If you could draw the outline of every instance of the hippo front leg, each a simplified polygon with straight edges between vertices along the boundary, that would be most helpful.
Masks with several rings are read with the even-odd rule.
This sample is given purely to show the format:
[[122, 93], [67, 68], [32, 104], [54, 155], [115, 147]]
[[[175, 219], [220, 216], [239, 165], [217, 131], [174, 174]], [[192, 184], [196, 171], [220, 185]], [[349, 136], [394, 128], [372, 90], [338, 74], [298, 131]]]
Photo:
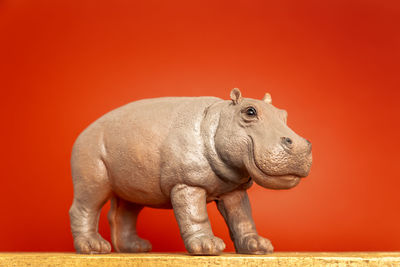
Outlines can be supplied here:
[[204, 189], [197, 187], [193, 187], [181, 184], [174, 186], [171, 192], [171, 200], [173, 208], [186, 249], [190, 254], [197, 255], [219, 255], [225, 248], [225, 243], [219, 238], [214, 236], [211, 227], [208, 217], [206, 206], [206, 192]]
[[264, 254], [273, 252], [273, 246], [269, 240], [258, 235], [251, 213], [251, 208], [247, 193], [245, 190], [236, 190], [220, 197], [217, 203], [218, 210], [221, 212], [229, 228], [230, 235], [235, 247], [237, 253], [250, 254]]

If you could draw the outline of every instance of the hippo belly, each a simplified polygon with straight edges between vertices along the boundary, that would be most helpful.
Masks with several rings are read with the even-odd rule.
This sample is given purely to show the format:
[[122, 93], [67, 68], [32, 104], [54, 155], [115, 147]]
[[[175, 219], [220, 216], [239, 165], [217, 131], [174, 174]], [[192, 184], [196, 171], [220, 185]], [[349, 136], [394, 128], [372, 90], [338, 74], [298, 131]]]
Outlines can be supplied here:
[[[131, 202], [154, 207], [171, 207], [168, 189], [164, 188], [160, 183], [162, 172], [162, 165], [172, 159], [163, 158], [162, 149], [166, 140], [169, 142], [171, 129], [179, 122], [182, 110], [187, 110], [187, 106], [191, 106], [192, 117], [195, 121], [197, 109], [201, 120], [204, 108], [211, 101], [190, 98], [157, 98], [159, 99], [143, 100], [131, 103], [106, 114], [95, 123], [99, 124], [103, 134], [102, 140], [104, 148], [103, 160], [106, 166], [112, 190], [116, 195]], [[198, 109], [192, 107], [199, 101]], [[169, 184], [173, 184], [176, 182], [171, 180]], [[193, 127], [188, 123], [187, 128]], [[181, 150], [176, 148], [177, 154]], [[217, 101], [213, 97], [212, 101]], [[196, 102], [191, 104], [187, 102]], [[179, 141], [176, 146], [180, 145]]]
[[140, 137], [127, 141], [125, 145], [117, 146], [112, 146], [107, 150], [108, 152], [104, 160], [108, 170], [109, 178], [113, 192], [120, 197], [131, 202], [149, 206], [162, 207], [170, 203], [169, 197], [162, 193], [160, 186], [160, 171], [158, 167], [160, 160], [155, 141], [149, 148], [150, 143], [144, 142], [140, 142]]

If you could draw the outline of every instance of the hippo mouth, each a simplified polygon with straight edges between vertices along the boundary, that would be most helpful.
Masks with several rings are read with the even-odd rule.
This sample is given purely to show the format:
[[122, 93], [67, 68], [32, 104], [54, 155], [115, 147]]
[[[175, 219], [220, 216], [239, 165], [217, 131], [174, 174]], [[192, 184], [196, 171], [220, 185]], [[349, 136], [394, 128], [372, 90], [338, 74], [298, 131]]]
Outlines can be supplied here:
[[264, 187], [274, 189], [288, 189], [293, 187], [297, 185], [302, 177], [298, 175], [289, 173], [282, 175], [269, 174], [264, 171], [257, 163], [255, 159], [254, 144], [253, 137], [249, 136], [250, 140], [249, 145], [249, 155], [248, 160], [250, 161], [246, 164], [249, 172], [251, 176], [257, 184]]

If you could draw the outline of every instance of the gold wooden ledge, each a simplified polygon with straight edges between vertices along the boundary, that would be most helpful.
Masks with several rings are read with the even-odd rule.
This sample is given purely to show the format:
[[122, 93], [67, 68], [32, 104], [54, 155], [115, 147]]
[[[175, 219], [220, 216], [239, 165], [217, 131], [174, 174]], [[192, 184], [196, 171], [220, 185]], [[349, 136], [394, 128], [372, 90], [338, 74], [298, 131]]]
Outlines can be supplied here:
[[254, 256], [226, 253], [219, 256], [190, 256], [186, 254], [173, 253], [167, 254], [156, 253], [140, 254], [117, 254], [117, 253], [98, 255], [82, 255], [71, 253], [0, 253], [0, 266], [215, 266], [321, 266], [400, 266], [400, 252], [344, 252], [340, 253], [328, 252], [280, 252], [267, 255]]

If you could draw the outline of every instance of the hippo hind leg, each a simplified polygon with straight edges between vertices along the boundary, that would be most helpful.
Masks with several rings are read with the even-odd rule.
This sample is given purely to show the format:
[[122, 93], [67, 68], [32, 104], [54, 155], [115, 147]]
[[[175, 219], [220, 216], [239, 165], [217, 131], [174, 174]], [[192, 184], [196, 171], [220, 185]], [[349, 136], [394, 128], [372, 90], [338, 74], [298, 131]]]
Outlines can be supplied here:
[[151, 251], [152, 247], [151, 243], [147, 240], [140, 238], [137, 234], [136, 229], [136, 225], [138, 214], [142, 210], [143, 206], [138, 204], [132, 203], [115, 196], [111, 200], [111, 208], [108, 214], [108, 219], [110, 224], [111, 230], [111, 237], [114, 248], [117, 252], [147, 252]]
[[111, 195], [111, 190], [108, 179], [106, 167], [101, 159], [89, 158], [83, 159], [79, 154], [72, 158], [72, 172], [74, 187], [74, 196], [73, 203], [69, 211], [70, 217], [71, 229], [74, 240], [74, 247], [78, 253], [110, 253], [111, 249], [110, 243], [103, 239], [98, 232], [98, 224], [101, 207], [107, 202]]

